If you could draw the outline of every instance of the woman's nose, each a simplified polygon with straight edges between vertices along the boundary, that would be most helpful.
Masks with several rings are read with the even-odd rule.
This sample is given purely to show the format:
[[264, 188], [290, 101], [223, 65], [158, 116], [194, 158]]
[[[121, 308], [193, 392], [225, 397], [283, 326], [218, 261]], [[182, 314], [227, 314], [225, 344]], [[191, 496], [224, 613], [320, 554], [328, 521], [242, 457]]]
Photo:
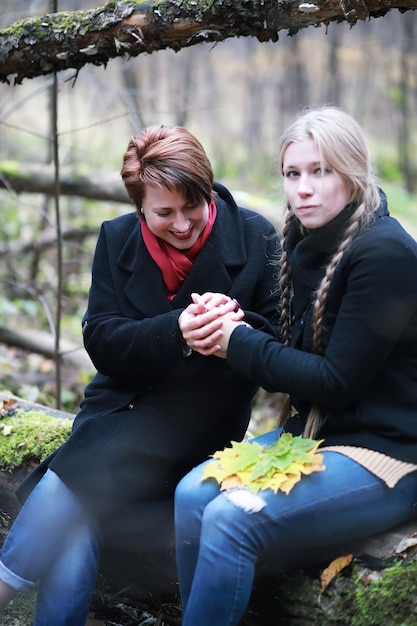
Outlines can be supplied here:
[[190, 221], [189, 220], [183, 213], [180, 212], [176, 214], [173, 224], [175, 230], [179, 232], [184, 232], [188, 230], [190, 225]]
[[303, 176], [303, 175], [299, 177], [298, 188], [298, 192], [300, 195], [311, 194], [312, 192], [312, 186], [308, 176]]

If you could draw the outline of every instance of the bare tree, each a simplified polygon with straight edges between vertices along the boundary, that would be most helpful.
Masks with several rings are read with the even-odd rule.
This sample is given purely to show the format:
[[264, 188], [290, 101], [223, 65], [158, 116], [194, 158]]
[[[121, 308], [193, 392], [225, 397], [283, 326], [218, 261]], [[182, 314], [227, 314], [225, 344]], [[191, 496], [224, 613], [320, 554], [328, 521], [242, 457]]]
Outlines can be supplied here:
[[412, 113], [413, 109], [412, 98], [412, 92], [416, 70], [415, 54], [416, 50], [415, 43], [416, 31], [417, 31], [415, 18], [403, 22], [403, 31], [400, 40], [400, 75], [398, 95], [399, 123], [398, 131], [399, 137], [399, 151], [400, 163], [407, 191], [413, 193], [417, 187], [415, 179], [417, 171], [413, 157], [415, 151], [413, 147], [414, 142], [412, 133], [413, 125]]

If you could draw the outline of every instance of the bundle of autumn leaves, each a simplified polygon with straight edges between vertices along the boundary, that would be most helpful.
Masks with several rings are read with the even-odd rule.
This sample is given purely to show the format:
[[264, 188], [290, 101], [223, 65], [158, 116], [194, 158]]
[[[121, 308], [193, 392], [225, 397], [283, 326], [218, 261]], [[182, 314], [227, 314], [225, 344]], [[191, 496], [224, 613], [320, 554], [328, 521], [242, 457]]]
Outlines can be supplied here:
[[287, 494], [291, 491], [295, 484], [305, 475], [324, 470], [323, 455], [316, 452], [322, 440], [315, 440], [293, 435], [289, 433], [283, 433], [272, 445], [262, 446], [255, 441], [231, 442], [231, 447], [214, 453], [212, 457], [216, 462], [210, 462], [204, 468], [203, 480], [213, 478], [219, 483], [221, 490], [232, 489], [238, 487], [246, 487], [256, 494], [261, 490], [271, 489], [276, 493], [280, 490]]

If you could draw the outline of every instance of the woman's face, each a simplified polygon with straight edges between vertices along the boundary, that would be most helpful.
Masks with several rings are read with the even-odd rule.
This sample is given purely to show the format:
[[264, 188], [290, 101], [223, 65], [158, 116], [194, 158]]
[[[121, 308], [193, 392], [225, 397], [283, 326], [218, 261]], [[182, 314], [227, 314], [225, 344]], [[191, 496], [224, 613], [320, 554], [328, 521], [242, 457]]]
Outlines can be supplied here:
[[171, 191], [164, 187], [155, 187], [147, 185], [142, 205], [144, 217], [151, 232], [156, 236], [180, 250], [185, 250], [192, 247], [205, 227], [208, 219], [208, 203], [204, 200], [195, 205], [190, 204], [185, 198], [182, 193], [176, 190]]
[[292, 210], [303, 226], [309, 229], [317, 229], [328, 223], [340, 213], [350, 200], [350, 190], [347, 184], [325, 163], [321, 163], [319, 151], [313, 139], [307, 139], [302, 141], [290, 143], [284, 154], [283, 163], [284, 191]]

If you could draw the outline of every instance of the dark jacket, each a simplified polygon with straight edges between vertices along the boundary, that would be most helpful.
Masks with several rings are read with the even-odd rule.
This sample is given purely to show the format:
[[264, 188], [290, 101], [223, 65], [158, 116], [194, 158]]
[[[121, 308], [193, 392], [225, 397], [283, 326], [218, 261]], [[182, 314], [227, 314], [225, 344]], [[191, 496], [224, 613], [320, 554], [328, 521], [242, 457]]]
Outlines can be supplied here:
[[330, 223], [304, 236], [294, 227], [287, 242], [294, 283], [293, 316], [293, 347], [287, 347], [259, 332], [238, 328], [232, 335], [227, 360], [235, 372], [272, 391], [288, 392], [300, 415], [287, 421], [286, 430], [298, 434], [302, 432], [311, 403], [319, 404], [327, 413], [327, 420], [316, 438], [325, 438], [324, 444], [346, 444], [374, 449], [399, 459], [417, 463], [417, 243], [388, 212], [384, 194], [376, 219], [366, 231], [355, 239], [341, 260], [331, 283], [325, 315], [325, 336], [327, 345], [323, 356], [312, 354], [312, 295], [319, 285], [329, 258], [334, 251], [338, 236], [353, 209], [350, 205]]
[[87, 388], [69, 439], [47, 463], [67, 485], [97, 511], [109, 510], [128, 501], [171, 496], [177, 481], [189, 469], [232, 440], [242, 440], [249, 421], [252, 400], [258, 386], [231, 372], [223, 359], [198, 355], [184, 356], [177, 318], [191, 301], [190, 293], [211, 291], [226, 293], [239, 301], [248, 322], [268, 333], [276, 334], [278, 296], [276, 270], [279, 240], [271, 223], [257, 213], [238, 207], [230, 194], [223, 186], [216, 184], [215, 189], [218, 193], [217, 217], [208, 240], [200, 252], [188, 277], [171, 303], [167, 299], [160, 271], [146, 249], [136, 214], [131, 213], [103, 223], [94, 256], [88, 309], [83, 319], [84, 344], [98, 372]]

